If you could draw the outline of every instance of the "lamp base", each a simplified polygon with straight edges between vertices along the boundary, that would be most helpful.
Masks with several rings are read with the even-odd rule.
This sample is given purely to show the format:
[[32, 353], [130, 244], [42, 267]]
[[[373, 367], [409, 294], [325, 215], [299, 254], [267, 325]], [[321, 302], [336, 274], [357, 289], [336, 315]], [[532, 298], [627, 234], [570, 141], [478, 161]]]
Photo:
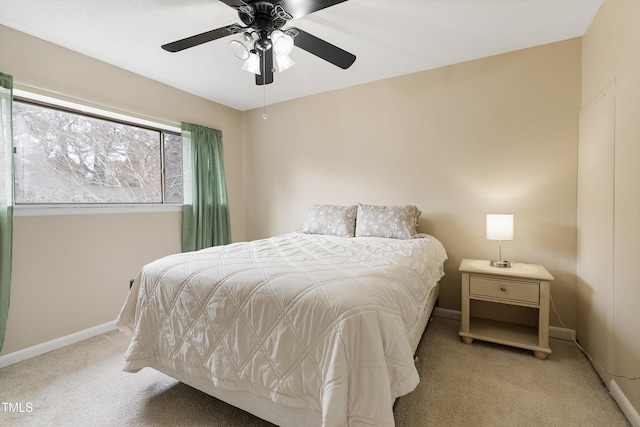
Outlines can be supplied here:
[[498, 261], [492, 260], [491, 262], [490, 260], [490, 265], [494, 267], [503, 268], [510, 268], [511, 266], [511, 265], [510, 261]]

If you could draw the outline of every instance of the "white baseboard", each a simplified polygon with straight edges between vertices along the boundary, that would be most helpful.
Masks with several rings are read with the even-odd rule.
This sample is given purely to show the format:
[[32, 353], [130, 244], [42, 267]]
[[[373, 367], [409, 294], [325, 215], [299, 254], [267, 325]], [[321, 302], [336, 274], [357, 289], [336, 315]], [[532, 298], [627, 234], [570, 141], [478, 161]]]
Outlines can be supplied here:
[[623, 391], [619, 387], [615, 381], [616, 380], [611, 380], [609, 385], [609, 389], [611, 394], [633, 427], [640, 427], [640, 415], [633, 406], [627, 398]]
[[69, 345], [109, 332], [116, 329], [116, 320], [110, 322], [52, 340], [5, 355], [0, 356], [0, 368], [8, 366]]
[[577, 335], [575, 329], [564, 328], [553, 326], [549, 326], [549, 337], [572, 341], [577, 338]]
[[[550, 326], [549, 329], [549, 336], [552, 338], [556, 338], [566, 340], [572, 340], [576, 336], [576, 332], [572, 329]], [[439, 317], [446, 318], [459, 321], [461, 318], [461, 312], [457, 310], [446, 309], [438, 307], [435, 307], [433, 311], [433, 315]]]
[[461, 312], [456, 310], [446, 309], [438, 307], [435, 307], [433, 311], [433, 315], [439, 317], [446, 318], [454, 320], [461, 320]]

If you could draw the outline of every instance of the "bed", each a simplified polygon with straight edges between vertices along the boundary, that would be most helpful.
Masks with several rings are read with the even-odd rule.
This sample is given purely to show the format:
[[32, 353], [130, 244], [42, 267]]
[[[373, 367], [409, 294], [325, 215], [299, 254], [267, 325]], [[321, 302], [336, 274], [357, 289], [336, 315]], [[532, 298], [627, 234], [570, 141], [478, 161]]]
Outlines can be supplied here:
[[[295, 232], [250, 242], [242, 242], [164, 257], [143, 267], [136, 278], [117, 320], [117, 326], [132, 338], [125, 359], [124, 370], [132, 373], [149, 366], [191, 386], [280, 426], [394, 426], [392, 405], [396, 398], [412, 391], [419, 381], [413, 357], [438, 295], [446, 253], [441, 243], [433, 236], [415, 233], [419, 211], [404, 236], [366, 232], [366, 215], [361, 205], [357, 205], [353, 214], [347, 216], [349, 227], [339, 230], [335, 215], [328, 215], [319, 233], [308, 212], [304, 227]], [[363, 223], [359, 234], [356, 226], [351, 227], [351, 216]]]

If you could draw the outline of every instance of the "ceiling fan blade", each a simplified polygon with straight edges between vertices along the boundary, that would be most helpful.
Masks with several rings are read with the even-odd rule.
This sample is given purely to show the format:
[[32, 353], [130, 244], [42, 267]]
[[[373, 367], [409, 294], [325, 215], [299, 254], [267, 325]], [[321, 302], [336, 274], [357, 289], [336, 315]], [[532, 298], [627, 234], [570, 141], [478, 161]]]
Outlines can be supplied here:
[[260, 51], [260, 66], [261, 74], [256, 74], [255, 77], [256, 81], [256, 85], [262, 85], [269, 84], [273, 83], [273, 49], [269, 48], [268, 50], [264, 51]]
[[230, 35], [235, 34], [243, 30], [243, 27], [237, 24], [232, 24], [227, 26], [182, 39], [171, 43], [160, 46], [165, 50], [171, 52], [176, 52], [202, 44], [211, 41]]
[[280, 5], [295, 19], [317, 11], [343, 2], [348, 0], [281, 0]]
[[356, 56], [336, 46], [329, 43], [298, 28], [290, 28], [298, 33], [294, 39], [294, 45], [343, 69], [347, 69], [355, 62]]
[[222, 2], [226, 4], [231, 7], [236, 8], [236, 9], [247, 5], [248, 4], [241, 0], [219, 0]]

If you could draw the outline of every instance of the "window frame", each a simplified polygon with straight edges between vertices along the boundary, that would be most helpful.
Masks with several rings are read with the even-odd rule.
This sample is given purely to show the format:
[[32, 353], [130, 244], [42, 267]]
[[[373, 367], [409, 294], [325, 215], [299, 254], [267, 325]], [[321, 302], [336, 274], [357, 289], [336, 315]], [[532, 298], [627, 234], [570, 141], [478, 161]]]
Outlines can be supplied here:
[[[101, 106], [97, 107], [52, 97], [14, 88], [12, 97], [15, 101], [28, 103], [80, 115], [148, 129], [160, 132], [160, 150], [162, 198], [164, 199], [166, 182], [165, 177], [164, 139], [166, 132], [181, 136], [181, 129], [179, 125], [163, 123], [157, 120], [138, 117], [128, 112], [117, 112]], [[183, 203], [163, 203], [110, 203], [106, 204], [90, 203], [26, 203], [14, 204], [14, 216], [37, 216], [60, 215], [95, 214], [148, 213], [163, 212], [182, 212]]]

